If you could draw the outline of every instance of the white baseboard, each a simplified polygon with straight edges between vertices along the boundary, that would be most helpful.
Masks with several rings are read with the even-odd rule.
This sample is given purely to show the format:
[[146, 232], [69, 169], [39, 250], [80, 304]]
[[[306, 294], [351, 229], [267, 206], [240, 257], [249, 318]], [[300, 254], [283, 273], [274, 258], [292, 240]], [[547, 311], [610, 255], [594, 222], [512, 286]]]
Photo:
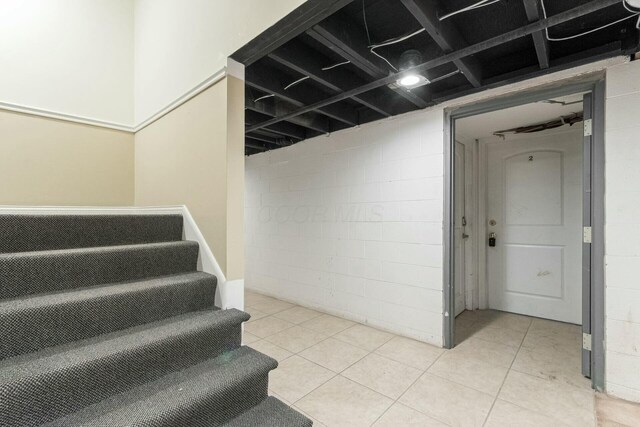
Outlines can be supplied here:
[[178, 206], [138, 207], [75, 207], [39, 206], [0, 206], [0, 214], [9, 215], [134, 215], [161, 215], [178, 214], [183, 216], [183, 239], [195, 241], [199, 244], [198, 270], [215, 275], [217, 279], [216, 298], [216, 305], [224, 309], [235, 308], [244, 310], [244, 279], [227, 281], [215, 257], [187, 207], [183, 205]]
[[221, 295], [221, 300], [220, 304], [216, 303], [219, 307], [226, 309], [229, 308], [235, 308], [240, 310], [244, 310], [244, 279], [238, 279], [234, 280], [228, 280], [226, 283]]

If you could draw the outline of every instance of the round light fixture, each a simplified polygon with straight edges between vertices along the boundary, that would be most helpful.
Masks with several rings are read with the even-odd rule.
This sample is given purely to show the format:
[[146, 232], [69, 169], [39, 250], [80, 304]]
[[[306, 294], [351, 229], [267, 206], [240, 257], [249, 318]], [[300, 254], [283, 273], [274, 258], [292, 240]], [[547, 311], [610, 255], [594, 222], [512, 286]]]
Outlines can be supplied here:
[[417, 84], [421, 81], [420, 77], [416, 75], [408, 75], [398, 80], [398, 82], [397, 83], [402, 86], [407, 86], [405, 87], [413, 86]]
[[633, 8], [638, 9], [640, 10], [640, 0], [624, 0], [626, 4]]

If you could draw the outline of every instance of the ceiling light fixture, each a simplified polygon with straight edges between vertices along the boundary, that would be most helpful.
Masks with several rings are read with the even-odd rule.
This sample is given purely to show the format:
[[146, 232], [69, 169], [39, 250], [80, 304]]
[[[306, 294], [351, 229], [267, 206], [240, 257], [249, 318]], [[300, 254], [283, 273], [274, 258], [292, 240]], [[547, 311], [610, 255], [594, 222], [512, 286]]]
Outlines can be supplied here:
[[625, 3], [631, 7], [638, 9], [640, 9], [640, 0], [624, 0], [624, 4]]
[[398, 84], [402, 86], [409, 87], [413, 86], [419, 83], [421, 79], [418, 75], [416, 75], [410, 74], [398, 80]]
[[400, 63], [399, 72], [408, 71], [408, 73], [401, 76], [396, 82], [396, 86], [410, 89], [424, 85], [429, 83], [429, 80], [423, 76], [415, 73], [411, 73], [409, 70], [421, 64], [422, 62], [422, 55], [418, 50], [413, 49], [403, 52], [400, 58]]

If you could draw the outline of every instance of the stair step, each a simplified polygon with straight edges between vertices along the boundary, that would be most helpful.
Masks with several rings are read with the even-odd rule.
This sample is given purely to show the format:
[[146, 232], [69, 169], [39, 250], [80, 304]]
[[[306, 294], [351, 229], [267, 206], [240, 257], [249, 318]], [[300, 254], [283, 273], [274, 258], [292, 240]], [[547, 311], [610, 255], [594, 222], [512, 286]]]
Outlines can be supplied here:
[[0, 300], [27, 295], [126, 281], [197, 271], [198, 243], [190, 241], [177, 241], [175, 242], [62, 250], [0, 254]]
[[64, 416], [114, 395], [157, 379], [171, 372], [191, 366], [240, 346], [241, 338], [241, 323], [249, 319], [249, 314], [234, 309], [226, 310], [209, 310], [187, 314], [140, 326], [4, 360], [0, 362], [0, 425], [36, 426]]
[[268, 397], [262, 402], [229, 422], [224, 424], [225, 427], [256, 427], [260, 426], [279, 427], [312, 427], [313, 423], [311, 420], [294, 410], [279, 400], [273, 397]]
[[157, 215], [0, 215], [0, 236], [4, 236], [0, 242], [0, 253], [8, 253], [77, 248], [165, 242], [182, 240], [183, 228], [183, 219], [181, 215]]
[[58, 345], [80, 340], [195, 311], [214, 308], [216, 277], [206, 273], [196, 272], [137, 281], [91, 287], [69, 291], [36, 295], [15, 299], [0, 301], [0, 323], [3, 327], [2, 339], [0, 343], [0, 360]]
[[[61, 419], [53, 421], [49, 426], [60, 426], [81, 425], [85, 427], [122, 426], [136, 427], [149, 426], [160, 427], [179, 426], [200, 427], [219, 426], [257, 405], [267, 397], [268, 372], [278, 366], [276, 361], [248, 347], [242, 347], [233, 351], [178, 372], [174, 372], [157, 380], [111, 398]], [[256, 426], [270, 426], [271, 424], [260, 422]]]

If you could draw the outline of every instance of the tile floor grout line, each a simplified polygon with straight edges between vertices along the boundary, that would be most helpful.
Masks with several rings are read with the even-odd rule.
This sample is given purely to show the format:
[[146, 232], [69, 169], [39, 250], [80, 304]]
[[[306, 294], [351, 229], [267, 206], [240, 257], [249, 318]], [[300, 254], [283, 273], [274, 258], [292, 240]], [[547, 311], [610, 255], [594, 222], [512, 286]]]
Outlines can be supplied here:
[[[335, 338], [339, 334], [360, 325], [375, 330], [379, 330], [366, 324], [347, 319], [344, 320], [353, 324], [341, 330], [328, 335], [323, 339], [309, 346], [291, 353], [281, 361], [288, 360], [291, 356], [296, 355], [310, 363], [331, 373], [332, 376], [290, 404], [296, 406], [303, 399], [330, 381], [338, 377], [345, 379], [365, 388], [391, 401], [390, 405], [373, 421], [373, 425], [386, 415], [392, 407], [397, 404], [401, 404], [429, 418], [437, 421], [444, 422], [431, 415], [407, 405], [402, 404], [399, 400], [427, 373], [439, 359], [449, 352], [445, 349], [424, 369], [409, 365], [401, 361], [390, 358], [377, 352], [396, 337], [402, 337], [399, 335], [380, 330], [381, 332], [389, 334], [390, 338], [372, 349], [364, 348], [351, 344], [350, 342]], [[392, 398], [366, 385], [345, 376], [344, 373], [353, 366], [372, 354], [397, 363], [403, 366], [409, 367], [420, 371], [420, 375], [395, 399]], [[333, 338], [343, 344], [349, 345], [362, 350], [365, 354], [338, 372], [325, 367], [302, 355], [303, 352], [330, 339]], [[517, 372], [532, 378], [541, 378], [534, 375], [514, 369], [516, 359], [520, 355], [527, 349], [524, 345], [526, 339], [531, 334], [534, 327], [534, 319], [531, 319], [529, 324], [517, 347], [504, 344], [499, 344], [516, 350], [506, 373], [487, 413], [482, 425], [486, 425], [510, 373]], [[263, 341], [288, 352], [288, 350], [268, 340], [268, 338], [283, 332], [292, 328], [298, 326], [307, 331], [322, 335], [325, 332], [319, 332], [301, 325], [304, 323], [325, 315], [339, 319], [344, 319], [329, 313], [325, 313], [317, 310], [308, 309], [320, 313], [320, 314], [305, 320], [300, 323], [290, 322], [284, 319], [277, 317], [279, 313], [299, 307], [305, 309], [306, 307], [293, 304], [292, 306], [265, 316], [265, 319], [271, 317], [293, 324], [291, 326], [281, 331], [269, 335], [263, 338], [261, 337], [255, 342]], [[489, 329], [507, 329], [517, 331], [517, 329], [501, 327], [491, 326], [485, 321], [476, 321], [470, 327], [484, 326]], [[497, 345], [498, 343], [479, 337], [474, 338], [486, 343]], [[597, 412], [594, 412], [594, 420], [597, 420]], [[575, 384], [567, 384], [579, 389]], [[519, 405], [515, 405], [521, 408], [528, 409]], [[597, 409], [594, 402], [594, 411]]]
[[400, 404], [409, 408], [436, 421], [442, 422], [450, 427], [450, 424], [414, 408], [410, 406], [406, 405], [399, 401], [417, 381], [419, 381], [428, 371], [442, 356], [448, 352], [448, 350], [443, 348], [444, 351], [434, 359], [434, 361], [427, 366], [422, 372], [423, 373], [417, 377], [400, 395], [370, 426], [372, 426], [382, 418], [389, 410], [392, 407], [396, 404]]
[[[399, 335], [385, 331], [380, 331], [392, 335], [389, 339], [372, 349], [363, 348], [342, 340], [338, 339], [341, 343], [346, 344], [367, 352], [367, 353], [338, 372], [334, 371], [319, 364], [305, 357], [301, 353], [332, 338], [341, 333], [358, 326], [364, 326], [378, 331], [378, 329], [363, 323], [353, 321], [348, 319], [343, 319], [353, 324], [341, 330], [328, 335], [323, 339], [310, 346], [295, 352], [291, 351], [276, 344], [268, 340], [268, 338], [291, 329], [296, 326], [300, 326], [303, 329], [318, 334], [322, 334], [325, 332], [319, 332], [301, 325], [303, 323], [318, 318], [324, 315], [340, 319], [344, 318], [312, 309], [320, 314], [311, 318], [307, 319], [300, 323], [296, 323], [277, 317], [276, 314], [298, 307], [307, 308], [292, 303], [292, 306], [266, 315], [260, 319], [266, 319], [270, 317], [287, 322], [291, 323], [292, 325], [282, 330], [264, 337], [261, 337], [255, 342], [264, 341], [276, 347], [292, 353], [281, 361], [288, 359], [295, 355], [317, 366], [330, 372], [332, 376], [290, 404], [298, 408], [297, 404], [303, 399], [338, 376], [349, 381], [350, 381], [392, 401], [390, 405], [373, 421], [372, 425], [379, 421], [395, 404], [402, 404], [400, 400], [416, 382], [420, 380], [436, 362], [448, 352], [446, 349], [439, 355], [424, 369], [414, 367], [402, 362], [389, 358], [377, 353], [379, 349]], [[366, 385], [353, 380], [343, 375], [343, 373], [353, 366], [372, 354], [420, 371], [422, 373], [395, 399], [394, 399]], [[523, 348], [523, 344], [532, 327], [533, 321], [530, 322], [511, 362], [506, 374], [487, 414], [482, 425], [486, 424], [493, 410], [502, 389], [510, 372], [520, 372], [513, 369], [516, 358]], [[449, 425], [448, 423], [412, 407], [406, 406], [409, 408], [428, 417], [430, 419]], [[502, 328], [486, 325], [487, 322], [480, 322], [476, 321], [473, 326], [485, 324], [485, 328], [500, 329]], [[494, 343], [494, 342], [477, 337], [476, 338], [489, 343]], [[512, 348], [516, 347], [501, 344]], [[277, 301], [282, 301], [275, 298], [272, 298]]]
[[[294, 352], [285, 348], [281, 347], [282, 348], [296, 355], [298, 355], [302, 352], [329, 339], [334, 337], [334, 336], [351, 328], [355, 326], [357, 326], [357, 324], [347, 327], [347, 328], [327, 336], [323, 339], [312, 345], [301, 350], [297, 352]], [[302, 326], [298, 324], [291, 327], [285, 329], [281, 331], [271, 334], [264, 338], [260, 338], [263, 340], [266, 340], [272, 344], [277, 345], [266, 339], [273, 336], [290, 329], [294, 327], [294, 326], [298, 326], [307, 331], [313, 332], [316, 333], [324, 334], [324, 333], [316, 331], [312, 329]], [[367, 350], [356, 346], [352, 344], [348, 344], [363, 350]], [[344, 341], [338, 340], [339, 341], [344, 343]], [[304, 356], [300, 356], [303, 357], [304, 359]]]
[[523, 337], [518, 348], [501, 384], [482, 424], [482, 427], [485, 427], [488, 420], [492, 412], [501, 392], [504, 385], [512, 369], [516, 359], [522, 348], [522, 346], [533, 324], [533, 320], [531, 320]]
[[[346, 328], [327, 336], [327, 337], [308, 347], [297, 352], [292, 351], [282, 347], [268, 340], [267, 338], [271, 337], [287, 330], [291, 329], [295, 326], [298, 326], [308, 331], [316, 333], [322, 333], [301, 325], [302, 324], [296, 324], [273, 334], [268, 335], [264, 337], [257, 337], [261, 339], [254, 342], [262, 341], [260, 340], [267, 341], [267, 342], [291, 353], [293, 353], [282, 361], [289, 359], [292, 355], [297, 355], [325, 369], [327, 369], [333, 372], [332, 370], [318, 364], [304, 357], [300, 353], [333, 337], [338, 334], [358, 325], [360, 323], [353, 322], [354, 324], [349, 326]], [[326, 313], [318, 312], [322, 315], [306, 320], [302, 323], [320, 317], [323, 315], [328, 315], [343, 320], [351, 321], [347, 319], [343, 319]], [[286, 320], [275, 317], [275, 315], [281, 312], [277, 312], [272, 314], [269, 314], [262, 318], [257, 320], [265, 319], [269, 317], [274, 317], [285, 322]], [[355, 347], [362, 350], [367, 351], [367, 350], [360, 347], [354, 346]], [[294, 306], [284, 310], [296, 307], [305, 307], [301, 306]], [[338, 340], [339, 341], [344, 343], [344, 341]], [[249, 346], [251, 344], [245, 344]], [[256, 336], [255, 334], [251, 334]]]
[[[334, 371], [306, 358], [298, 353], [294, 354], [314, 364], [335, 374], [335, 375], [300, 398], [292, 403], [294, 404], [310, 394], [317, 389], [331, 380], [338, 376], [339, 376], [362, 386], [384, 397], [389, 398], [381, 393], [366, 386], [341, 375], [345, 371], [369, 355], [373, 353], [374, 349], [361, 358], [351, 364], [341, 371], [337, 373]], [[352, 327], [357, 326], [357, 324], [345, 329], [346, 330]], [[327, 340], [332, 337], [329, 337], [324, 340], [320, 342], [322, 342]], [[356, 346], [355, 347], [366, 351], [366, 350]], [[383, 343], [380, 347], [388, 342]], [[315, 346], [320, 343], [319, 341]]]
[[[336, 373], [336, 375], [340, 375], [340, 374], [372, 353], [370, 352], [366, 354], [339, 372], [336, 372], [329, 368], [325, 367], [314, 361], [309, 359], [301, 354], [304, 351], [330, 339], [334, 337], [331, 336], [295, 354], [300, 357], [326, 369]], [[339, 340], [336, 340], [342, 343], [354, 347], [361, 350], [367, 351], [359, 347], [352, 345]]]
[[[309, 348], [321, 343], [348, 329], [352, 327], [357, 326], [357, 322], [356, 324], [350, 326], [329, 336], [313, 345], [302, 350], [298, 352], [292, 352], [291, 351], [292, 355], [286, 358], [288, 359], [295, 355], [313, 364], [334, 374], [328, 379], [317, 386], [296, 400], [290, 403], [294, 406], [298, 402], [304, 398], [336, 377], [341, 375], [340, 374], [313, 361], [306, 358], [300, 354], [302, 352]], [[345, 370], [352, 366], [354, 364], [360, 361], [361, 359], [348, 366]], [[302, 328], [313, 332], [318, 332], [307, 328], [302, 327]], [[363, 358], [367, 356], [365, 355]], [[337, 316], [332, 316], [335, 317]], [[274, 335], [276, 334], [271, 334]], [[356, 347], [359, 348], [361, 347]]]
[[[285, 348], [283, 348], [271, 342], [267, 338], [293, 328], [293, 326], [260, 339], [269, 343], [277, 347], [290, 352], [292, 354], [281, 361], [283, 361], [288, 359], [295, 355], [319, 367], [327, 370], [334, 374], [333, 376], [311, 390], [307, 393], [291, 403], [291, 405], [296, 406], [296, 404], [317, 389], [339, 376], [347, 380], [366, 388], [375, 393], [388, 399], [393, 400], [389, 406], [371, 425], [375, 424], [394, 404], [398, 403], [399, 399], [405, 394], [407, 390], [413, 386], [442, 355], [446, 353], [446, 350], [441, 353], [431, 364], [424, 369], [415, 368], [404, 363], [390, 359], [382, 355], [376, 353], [376, 351], [396, 337], [401, 336], [385, 331], [380, 331], [392, 335], [389, 339], [379, 345], [371, 350], [365, 349], [338, 339], [340, 342], [368, 352], [360, 358], [352, 363], [342, 370], [337, 373], [331, 369], [325, 367], [301, 355], [302, 352], [323, 342], [345, 331], [360, 325], [368, 327], [377, 330], [376, 328], [357, 322], [353, 322], [354, 324], [344, 329], [326, 337], [326, 338], [308, 347], [297, 352], [293, 352]], [[398, 398], [394, 399], [379, 392], [367, 386], [342, 375], [347, 370], [371, 354], [381, 357], [411, 368], [416, 369], [421, 371], [421, 373], [407, 388]], [[294, 326], [299, 326], [302, 328], [312, 332], [318, 332], [305, 327], [300, 324], [294, 324]], [[275, 314], [282, 312], [280, 311], [272, 314], [270, 314], [260, 319], [264, 319], [270, 317], [275, 317]], [[427, 414], [417, 411], [418, 412], [428, 417], [437, 421], [441, 421]], [[334, 317], [340, 318], [327, 313], [322, 313]], [[290, 309], [295, 307], [290, 307], [284, 310]], [[321, 317], [319, 315], [313, 318]], [[431, 344], [425, 343], [427, 345]]]

